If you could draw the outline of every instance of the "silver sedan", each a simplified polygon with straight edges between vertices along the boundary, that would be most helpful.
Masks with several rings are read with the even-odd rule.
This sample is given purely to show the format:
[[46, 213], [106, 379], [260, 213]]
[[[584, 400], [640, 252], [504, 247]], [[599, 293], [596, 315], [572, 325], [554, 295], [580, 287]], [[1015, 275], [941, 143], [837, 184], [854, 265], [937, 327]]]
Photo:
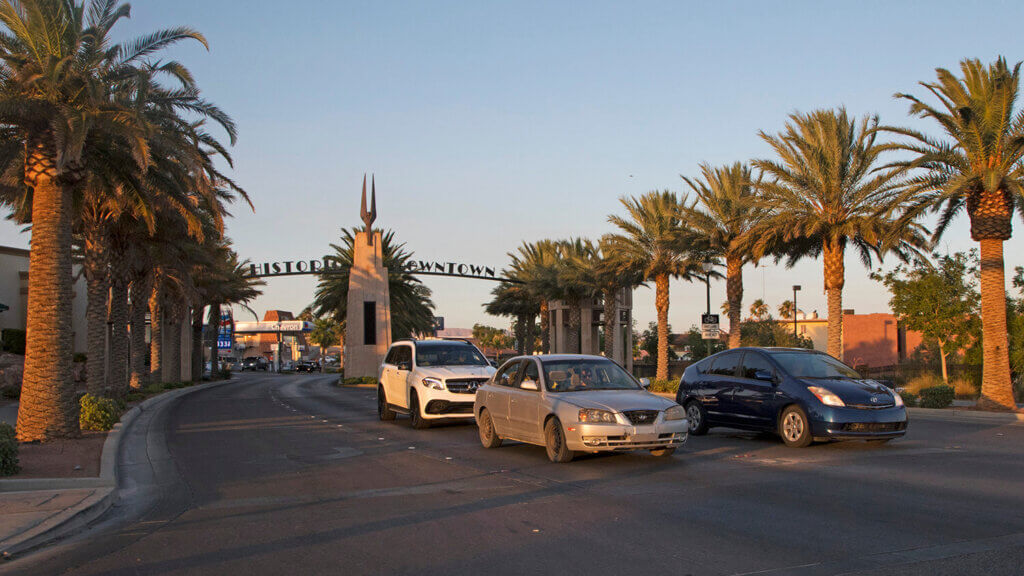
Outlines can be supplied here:
[[544, 446], [552, 462], [568, 462], [579, 452], [650, 450], [654, 456], [669, 456], [687, 440], [688, 424], [685, 410], [673, 401], [650, 393], [636, 380], [617, 364], [603, 357], [582, 355], [519, 356], [504, 363], [491, 379], [476, 392], [474, 411], [483, 447], [496, 448], [506, 439]]

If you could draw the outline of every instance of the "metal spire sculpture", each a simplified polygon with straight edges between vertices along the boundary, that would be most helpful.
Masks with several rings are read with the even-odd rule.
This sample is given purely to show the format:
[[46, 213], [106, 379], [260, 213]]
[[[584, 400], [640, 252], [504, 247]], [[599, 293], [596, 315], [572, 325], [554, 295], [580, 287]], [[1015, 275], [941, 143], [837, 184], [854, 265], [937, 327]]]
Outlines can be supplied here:
[[[365, 173], [362, 190], [361, 211], [361, 218], [365, 225], [365, 231], [369, 237], [372, 230], [372, 225], [375, 220], [377, 215], [375, 193], [375, 178], [371, 175], [371, 203], [369, 211], [367, 208], [366, 183]], [[372, 244], [372, 237], [370, 241]]]

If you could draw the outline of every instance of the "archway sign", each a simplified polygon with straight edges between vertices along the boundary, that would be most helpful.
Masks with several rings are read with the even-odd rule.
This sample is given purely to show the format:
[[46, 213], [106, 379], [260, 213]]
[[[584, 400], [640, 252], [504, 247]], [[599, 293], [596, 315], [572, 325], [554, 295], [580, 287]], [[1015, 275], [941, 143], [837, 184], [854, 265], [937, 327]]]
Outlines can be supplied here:
[[[353, 261], [349, 274], [344, 360], [346, 377], [377, 376], [377, 371], [391, 342], [391, 319], [388, 272], [383, 263], [381, 232], [372, 228], [376, 215], [375, 178], [371, 178], [371, 200], [368, 208], [367, 200], [366, 179], [364, 174], [361, 203], [361, 218], [365, 227], [354, 235]], [[320, 275], [343, 272], [343, 268], [329, 256], [317, 259], [274, 261], [250, 264], [248, 277], [268, 277], [306, 275]], [[521, 282], [499, 276], [495, 267], [456, 262], [416, 260], [407, 264], [406, 272], [411, 274], [440, 276], [517, 283]]]

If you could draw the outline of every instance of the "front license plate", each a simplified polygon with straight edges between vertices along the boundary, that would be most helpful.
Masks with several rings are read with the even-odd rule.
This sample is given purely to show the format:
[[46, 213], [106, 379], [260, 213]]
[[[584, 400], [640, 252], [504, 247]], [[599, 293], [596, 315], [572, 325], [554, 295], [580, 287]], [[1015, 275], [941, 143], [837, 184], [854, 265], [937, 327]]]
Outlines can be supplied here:
[[630, 437], [631, 442], [652, 442], [658, 439], [658, 434], [635, 434]]

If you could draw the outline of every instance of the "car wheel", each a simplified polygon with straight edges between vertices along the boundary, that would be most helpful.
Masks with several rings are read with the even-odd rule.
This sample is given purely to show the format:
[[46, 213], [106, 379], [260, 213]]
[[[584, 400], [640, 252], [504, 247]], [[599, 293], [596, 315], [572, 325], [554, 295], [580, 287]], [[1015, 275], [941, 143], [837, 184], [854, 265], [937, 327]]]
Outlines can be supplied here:
[[707, 422], [707, 416], [706, 411], [702, 404], [696, 400], [690, 400], [686, 405], [686, 410], [689, 427], [689, 434], [697, 436], [706, 434], [709, 428]]
[[502, 438], [496, 434], [493, 422], [488, 410], [482, 409], [480, 413], [478, 430], [480, 439], [483, 447], [490, 449], [501, 447], [502, 442]]
[[419, 404], [418, 395], [413, 391], [410, 396], [410, 410], [411, 424], [414, 429], [421, 430], [426, 429], [430, 427], [430, 422], [423, 418]]
[[805, 447], [811, 444], [813, 439], [808, 418], [804, 410], [800, 407], [796, 405], [790, 405], [781, 414], [778, 425], [778, 431], [784, 443], [790, 447]]
[[377, 391], [378, 401], [378, 416], [381, 421], [393, 421], [396, 417], [396, 413], [392, 411], [387, 402], [384, 390], [382, 386], [379, 386]]
[[669, 457], [675, 452], [676, 448], [670, 447], [671, 448], [651, 449], [650, 452], [652, 456], [661, 458], [662, 457]]
[[564, 432], [560, 423], [557, 418], [550, 418], [545, 425], [546, 449], [548, 457], [552, 462], [559, 463], [566, 463], [572, 461], [574, 454], [567, 446]]

